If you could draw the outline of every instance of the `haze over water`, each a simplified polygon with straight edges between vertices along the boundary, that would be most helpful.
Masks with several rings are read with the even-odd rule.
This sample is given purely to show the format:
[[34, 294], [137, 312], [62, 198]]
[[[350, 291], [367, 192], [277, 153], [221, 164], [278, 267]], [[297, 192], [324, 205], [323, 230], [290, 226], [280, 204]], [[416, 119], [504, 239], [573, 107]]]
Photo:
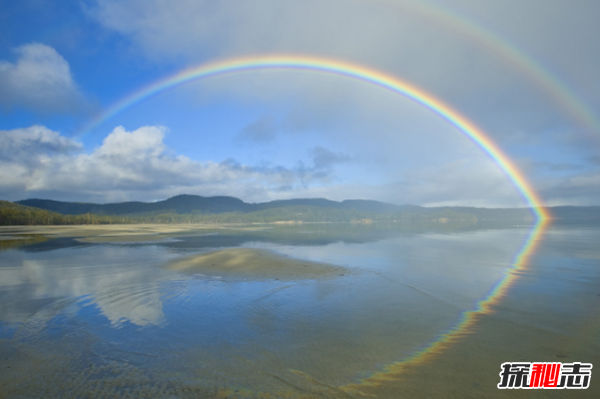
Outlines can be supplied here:
[[[157, 235], [155, 241], [131, 242], [121, 236], [116, 242], [82, 242], [64, 237], [0, 251], [0, 337], [1, 397], [96, 397], [122, 395], [157, 397], [258, 397], [269, 392], [277, 397], [344, 397], [341, 387], [367, 377], [422, 350], [456, 326], [464, 311], [472, 310], [504, 276], [529, 233], [529, 227], [477, 228], [447, 226], [415, 229], [398, 227], [307, 224], [258, 230], [219, 229]], [[429, 361], [412, 367], [402, 379], [385, 384], [374, 391], [379, 397], [450, 392], [458, 398], [468, 394], [503, 395], [496, 387], [502, 361], [597, 361], [600, 357], [598, 318], [600, 267], [600, 227], [552, 226], [507, 296], [465, 336]], [[194, 254], [232, 247], [263, 248], [288, 257], [340, 266], [344, 271], [324, 277], [298, 274], [286, 278], [168, 270], [168, 263]], [[444, 379], [443, 365], [452, 368], [452, 379]], [[588, 394], [597, 393], [594, 375]]]

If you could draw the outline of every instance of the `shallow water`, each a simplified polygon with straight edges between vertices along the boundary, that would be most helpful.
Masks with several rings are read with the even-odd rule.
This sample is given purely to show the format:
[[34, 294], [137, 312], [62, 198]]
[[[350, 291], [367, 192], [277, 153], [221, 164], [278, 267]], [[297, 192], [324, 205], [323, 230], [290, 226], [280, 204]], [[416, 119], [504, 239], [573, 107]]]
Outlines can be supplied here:
[[[103, 240], [77, 240], [67, 237], [34, 241], [0, 251], [0, 397], [270, 397], [344, 397], [359, 395], [345, 388], [427, 348], [456, 327], [466, 311], [473, 310], [507, 275], [530, 232], [531, 227], [475, 228], [456, 227], [422, 228], [310, 224], [258, 230], [217, 229], [210, 231], [171, 234], [152, 241]], [[485, 397], [506, 394], [496, 389], [501, 361], [572, 361], [593, 362], [600, 357], [600, 227], [551, 226], [506, 296], [494, 305], [494, 311], [477, 321], [464, 337], [392, 381], [363, 391], [381, 397]], [[197, 253], [232, 247], [264, 248], [289, 257], [331, 264], [348, 270], [334, 278], [299, 278], [289, 280], [171, 271], [166, 266], [170, 262]], [[590, 389], [578, 395], [596, 393], [594, 375]], [[480, 375], [479, 382], [469, 381], [472, 375]]]

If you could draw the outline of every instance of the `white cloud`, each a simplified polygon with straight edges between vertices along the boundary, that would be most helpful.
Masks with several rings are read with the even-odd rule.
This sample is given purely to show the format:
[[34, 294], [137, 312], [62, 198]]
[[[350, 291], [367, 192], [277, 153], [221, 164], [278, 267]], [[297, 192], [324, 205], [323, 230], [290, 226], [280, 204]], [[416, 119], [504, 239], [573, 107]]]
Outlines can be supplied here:
[[81, 104], [85, 104], [84, 98], [73, 79], [69, 65], [66, 60], [51, 47], [40, 43], [32, 43], [16, 48], [18, 58], [15, 63], [0, 60], [0, 104], [6, 108], [10, 108], [22, 106], [43, 112], [70, 112], [83, 109]]
[[[234, 195], [248, 200], [268, 198], [269, 193], [304, 187], [313, 183], [330, 181], [334, 172], [331, 161], [326, 171], [321, 164], [308, 167], [301, 165], [291, 169], [278, 166], [268, 166], [254, 167], [241, 164], [231, 159], [219, 163], [211, 161], [200, 162], [174, 153], [162, 142], [169, 129], [155, 126], [146, 126], [130, 132], [119, 126], [106, 137], [101, 145], [90, 153], [82, 153], [80, 144], [40, 126], [35, 126], [31, 128], [0, 132], [0, 144], [6, 145], [0, 155], [1, 171], [0, 194], [10, 199], [20, 199], [24, 197], [50, 197], [59, 199], [95, 201], [144, 200], [160, 199], [183, 193], [206, 195]], [[321, 148], [318, 153], [334, 154], [337, 158], [342, 156]]]
[[9, 159], [25, 159], [30, 161], [34, 161], [42, 156], [56, 154], [63, 154], [80, 150], [83, 146], [73, 140], [60, 135], [58, 132], [54, 132], [43, 126], [36, 125], [31, 127], [6, 131], [0, 131], [0, 161], [5, 161]]
[[52, 166], [56, 161], [56, 159], [80, 150], [82, 146], [76, 142], [42, 126], [34, 126], [27, 128], [4, 131], [0, 131], [0, 193], [7, 195], [13, 192], [22, 192], [27, 190], [31, 183], [43, 176], [45, 169]]

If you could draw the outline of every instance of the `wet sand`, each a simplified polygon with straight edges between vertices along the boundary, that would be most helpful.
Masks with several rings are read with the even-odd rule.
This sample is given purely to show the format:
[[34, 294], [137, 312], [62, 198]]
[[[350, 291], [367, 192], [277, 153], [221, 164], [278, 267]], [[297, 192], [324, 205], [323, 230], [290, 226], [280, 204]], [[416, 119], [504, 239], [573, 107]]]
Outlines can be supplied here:
[[[215, 225], [165, 224], [125, 224], [121, 225], [77, 225], [55, 226], [0, 226], [0, 250], [10, 249], [55, 238], [72, 238], [79, 242], [104, 244], [109, 243], [146, 243], [171, 241], [177, 236], [188, 235], [201, 235], [210, 234], [222, 230], [236, 230], [236, 227], [229, 226], [227, 227]], [[240, 226], [239, 230], [243, 230], [247, 227]]]
[[288, 281], [308, 279], [322, 279], [333, 278], [350, 274], [348, 269], [333, 265], [291, 258], [265, 249], [243, 248], [228, 249], [203, 253], [179, 259], [169, 263], [167, 267], [172, 270], [226, 277], [241, 278], [245, 280], [263, 280], [268, 279]]

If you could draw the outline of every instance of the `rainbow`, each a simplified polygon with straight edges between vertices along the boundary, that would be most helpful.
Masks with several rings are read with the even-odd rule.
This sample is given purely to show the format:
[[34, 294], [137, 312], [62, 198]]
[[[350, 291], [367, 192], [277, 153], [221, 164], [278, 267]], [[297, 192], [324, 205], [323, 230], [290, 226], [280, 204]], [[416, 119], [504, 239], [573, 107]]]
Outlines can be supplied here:
[[292, 55], [270, 55], [228, 59], [205, 64], [187, 69], [151, 84], [123, 98], [94, 119], [84, 130], [82, 135], [90, 131], [123, 110], [151, 96], [186, 83], [210, 77], [247, 71], [276, 69], [320, 72], [361, 81], [401, 95], [425, 107], [452, 125], [470, 139], [496, 163], [514, 185], [533, 212], [536, 222], [510, 268], [487, 296], [478, 302], [473, 310], [465, 312], [457, 325], [439, 336], [437, 340], [408, 358], [387, 367], [384, 371], [376, 373], [359, 384], [350, 384], [339, 388], [349, 392], [359, 390], [363, 387], [375, 387], [388, 380], [397, 378], [406, 365], [425, 361], [465, 334], [481, 315], [489, 313], [493, 305], [505, 295], [520, 271], [527, 267], [528, 259], [534, 252], [550, 216], [539, 197], [524, 175], [494, 142], [491, 138], [475, 125], [448, 105], [419, 88], [386, 73], [348, 62], [323, 58]]
[[494, 142], [491, 138], [466, 118], [438, 99], [419, 88], [386, 73], [348, 62], [316, 57], [289, 55], [270, 55], [228, 59], [205, 64], [187, 69], [157, 81], [121, 99], [95, 118], [83, 130], [78, 137], [96, 128], [107, 120], [140, 101], [164, 91], [190, 82], [215, 76], [255, 70], [276, 69], [315, 71], [349, 78], [369, 83], [401, 95], [427, 108], [455, 127], [469, 138], [494, 161], [514, 184], [525, 201], [533, 210], [538, 220], [543, 220], [547, 217], [542, 209], [542, 202], [520, 171]]

